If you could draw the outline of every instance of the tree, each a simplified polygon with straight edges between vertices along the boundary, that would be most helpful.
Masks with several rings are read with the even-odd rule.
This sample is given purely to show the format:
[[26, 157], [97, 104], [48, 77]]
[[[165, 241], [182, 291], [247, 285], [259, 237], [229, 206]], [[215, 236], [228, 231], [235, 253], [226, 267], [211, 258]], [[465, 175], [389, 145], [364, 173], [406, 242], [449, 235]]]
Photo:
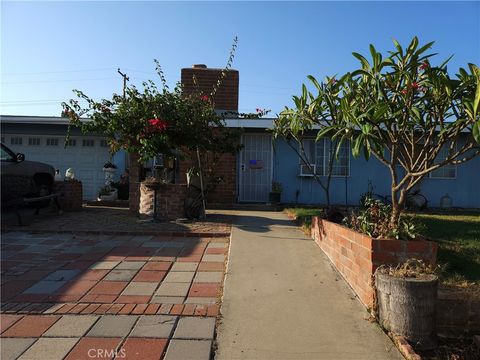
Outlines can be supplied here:
[[[212, 91], [208, 94], [197, 90], [187, 93], [180, 84], [170, 91], [158, 61], [155, 60], [157, 72], [162, 82], [161, 90], [153, 81], [144, 82], [142, 91], [133, 86], [126, 86], [124, 95], [113, 94], [111, 99], [97, 101], [78, 90], [73, 90], [78, 98], [62, 103], [63, 109], [62, 115], [70, 118], [70, 125], [78, 127], [84, 133], [97, 133], [105, 136], [112, 152], [122, 149], [129, 153], [139, 154], [141, 163], [161, 153], [167, 156], [185, 158], [190, 157], [191, 163], [196, 164], [201, 173], [201, 157], [206, 154], [220, 154], [228, 152], [235, 153], [240, 147], [240, 131], [226, 127], [224, 116], [215, 111], [213, 102], [215, 94], [231, 67], [237, 42], [235, 38], [227, 64]], [[209, 172], [208, 177], [212, 179], [216, 177]], [[212, 164], [211, 169], [215, 168], [216, 164]], [[220, 157], [215, 155], [214, 160]]]
[[[352, 54], [362, 63], [360, 68], [348, 74], [341, 90], [340, 110], [343, 115], [342, 120], [325, 128], [323, 134], [329, 134], [335, 138], [351, 141], [353, 155], [358, 157], [362, 151], [367, 160], [371, 154], [389, 169], [391, 177], [392, 212], [390, 218], [390, 227], [396, 228], [410, 190], [431, 172], [449, 164], [461, 164], [480, 154], [480, 70], [475, 64], [468, 64], [468, 69], [460, 68], [456, 76], [452, 78], [446, 68], [449, 59], [437, 66], [430, 64], [431, 59], [435, 54], [425, 53], [432, 47], [433, 41], [420, 47], [415, 36], [407, 48], [403, 48], [398, 42], [394, 41], [395, 49], [385, 58], [370, 44], [371, 62], [357, 52]], [[442, 150], [446, 155], [440, 157]]]
[[326, 173], [318, 174], [317, 169], [312, 166], [312, 161], [315, 162], [305, 148], [304, 144], [305, 140], [313, 130], [317, 130], [315, 143], [324, 137], [327, 140], [324, 130], [330, 128], [343, 121], [343, 114], [340, 109], [341, 92], [347, 77], [342, 77], [339, 81], [332, 77], [327, 77], [325, 81], [320, 83], [312, 76], [307, 77], [315, 87], [317, 91], [316, 95], [309, 91], [304, 83], [302, 86], [302, 95], [293, 97], [295, 108], [286, 108], [274, 122], [273, 134], [274, 138], [281, 138], [285, 139], [288, 146], [295, 151], [303, 165], [307, 167], [308, 171], [323, 190], [325, 194], [327, 206], [330, 207], [330, 192], [329, 192], [334, 163], [341, 145], [344, 139], [334, 140], [328, 148], [326, 169]]

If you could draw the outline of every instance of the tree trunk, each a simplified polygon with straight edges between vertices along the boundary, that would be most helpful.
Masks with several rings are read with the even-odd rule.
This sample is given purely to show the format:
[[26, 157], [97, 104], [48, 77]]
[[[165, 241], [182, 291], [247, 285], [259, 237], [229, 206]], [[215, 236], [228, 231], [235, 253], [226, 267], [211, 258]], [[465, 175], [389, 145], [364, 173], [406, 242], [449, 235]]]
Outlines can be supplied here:
[[398, 221], [399, 223], [400, 216], [403, 210], [406, 198], [406, 190], [404, 189], [400, 190], [400, 195], [397, 199], [398, 191], [392, 188], [392, 211], [390, 219], [390, 223], [391, 227], [395, 228], [398, 227]]
[[129, 159], [129, 213], [136, 216], [139, 214], [140, 198], [140, 186], [142, 166], [139, 162], [140, 158], [139, 154], [128, 153]]
[[328, 208], [330, 208], [330, 200], [329, 187], [328, 187], [324, 189], [326, 197], [327, 207]]

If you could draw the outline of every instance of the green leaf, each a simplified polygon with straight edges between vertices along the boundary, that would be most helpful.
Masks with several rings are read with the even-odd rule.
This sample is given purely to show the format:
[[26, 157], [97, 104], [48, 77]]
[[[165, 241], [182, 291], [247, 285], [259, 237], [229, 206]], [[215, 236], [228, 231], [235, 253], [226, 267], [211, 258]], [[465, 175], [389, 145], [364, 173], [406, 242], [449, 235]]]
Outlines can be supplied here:
[[359, 135], [354, 141], [354, 145], [352, 149], [352, 155], [357, 158], [359, 157], [361, 145], [362, 145], [362, 135]]
[[480, 121], [475, 121], [477, 122], [473, 125], [473, 129], [472, 134], [476, 142], [480, 145]]
[[403, 57], [403, 50], [401, 46], [398, 42], [397, 40], [393, 39], [394, 44], [397, 50], [400, 55], [400, 57]]
[[321, 86], [319, 82], [316, 79], [316, 78], [311, 75], [308, 75], [307, 77], [314, 85], [319, 91], [321, 90]]
[[362, 67], [365, 69], [371, 69], [371, 67], [368, 61], [365, 57], [358, 53], [354, 52], [351, 54], [358, 59], [362, 63]]
[[473, 74], [475, 75], [476, 79], [476, 90], [473, 107], [473, 116], [475, 120], [477, 113], [479, 109], [480, 99], [480, 71], [478, 67], [472, 64], [469, 64]]

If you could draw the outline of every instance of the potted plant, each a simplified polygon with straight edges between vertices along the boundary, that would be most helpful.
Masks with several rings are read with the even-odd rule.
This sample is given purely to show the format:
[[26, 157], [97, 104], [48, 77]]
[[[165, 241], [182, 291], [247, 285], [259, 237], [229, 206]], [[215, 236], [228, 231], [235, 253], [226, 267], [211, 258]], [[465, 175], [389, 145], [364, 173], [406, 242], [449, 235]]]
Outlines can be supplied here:
[[396, 334], [402, 335], [419, 350], [429, 350], [437, 348], [436, 328], [435, 324], [438, 283], [438, 277], [435, 273], [434, 268], [417, 259], [409, 259], [403, 264], [396, 266], [380, 266], [375, 273], [375, 281], [377, 297], [377, 316], [380, 323], [384, 328]]
[[269, 194], [269, 202], [273, 204], [277, 204], [280, 203], [281, 199], [282, 188], [282, 184], [278, 182], [274, 181], [272, 181], [272, 184], [271, 191]]
[[106, 185], [99, 189], [98, 197], [97, 200], [100, 201], [114, 201], [118, 199], [118, 190], [110, 185]]

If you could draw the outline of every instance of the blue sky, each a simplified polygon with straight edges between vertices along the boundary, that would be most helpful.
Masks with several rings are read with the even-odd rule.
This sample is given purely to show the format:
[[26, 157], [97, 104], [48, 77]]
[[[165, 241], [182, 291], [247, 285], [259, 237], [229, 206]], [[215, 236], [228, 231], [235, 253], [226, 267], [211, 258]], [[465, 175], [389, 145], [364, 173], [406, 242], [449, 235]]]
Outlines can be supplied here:
[[299, 93], [301, 85], [309, 74], [320, 78], [350, 70], [358, 66], [351, 54], [353, 50], [367, 55], [370, 42], [383, 51], [392, 49], [392, 37], [406, 44], [414, 35], [418, 35], [422, 43], [435, 40], [434, 51], [440, 54], [435, 58], [439, 61], [455, 54], [448, 69], [452, 72], [469, 62], [480, 64], [480, 2], [234, 2], [21, 2], [1, 2], [1, 78], [0, 113], [22, 115], [59, 115], [61, 111], [60, 103], [72, 97], [71, 89], [80, 89], [94, 98], [110, 97], [113, 92], [121, 93], [122, 80], [117, 71], [118, 66], [130, 76], [131, 82], [138, 85], [146, 79], [157, 80], [154, 70], [153, 58], [159, 59], [171, 85], [180, 80], [180, 68], [203, 62], [211, 67], [224, 67], [233, 38], [238, 35], [239, 41], [233, 67], [240, 71], [240, 111], [249, 112], [259, 107], [269, 109], [275, 114], [291, 103], [291, 95]]

